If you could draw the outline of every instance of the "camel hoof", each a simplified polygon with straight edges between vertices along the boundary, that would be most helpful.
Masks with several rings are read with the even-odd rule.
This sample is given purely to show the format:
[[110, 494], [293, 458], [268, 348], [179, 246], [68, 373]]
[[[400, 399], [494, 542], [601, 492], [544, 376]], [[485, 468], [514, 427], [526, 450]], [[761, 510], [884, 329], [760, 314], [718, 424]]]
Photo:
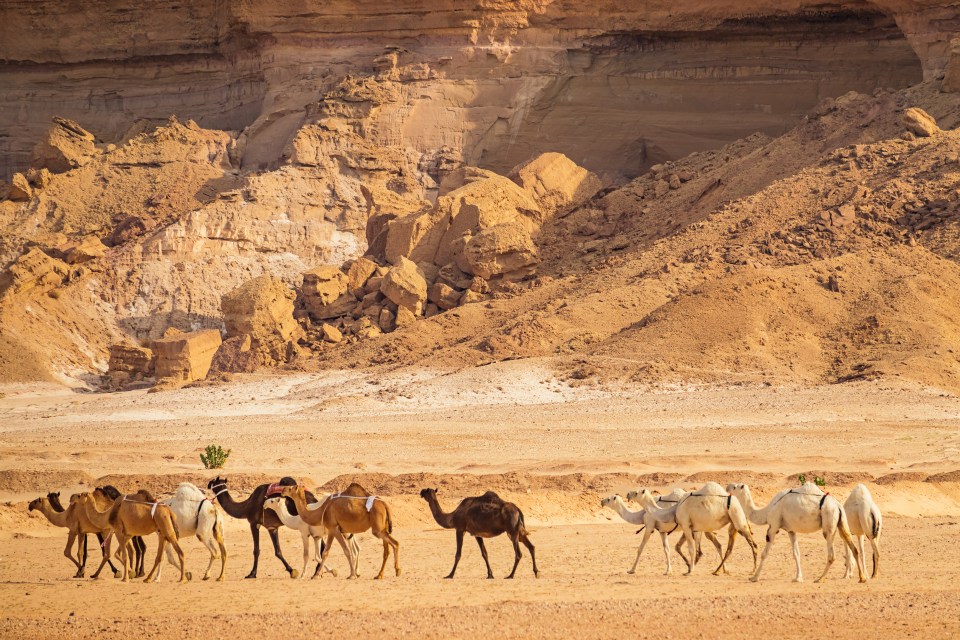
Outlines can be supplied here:
[[452, 574], [444, 577], [444, 579], [448, 580], [452, 580], [454, 576]]
[[759, 577], [757, 576], [751, 576], [749, 579], [750, 581], [755, 583], [759, 581]]
[[627, 570], [626, 574], [627, 573], [629, 575], [634, 575], [635, 572], [632, 568], [631, 570]]
[[300, 572], [298, 570], [294, 569], [290, 571], [290, 577], [294, 579], [298, 578], [300, 576]]
[[257, 578], [256, 574], [249, 574], [243, 579], [255, 579]]
[[867, 579], [865, 578], [863, 578], [858, 581], [861, 584], [867, 583]]
[[[792, 581], [795, 583], [802, 583], [804, 582], [803, 578], [796, 578]], [[819, 582], [818, 580], [817, 582]]]
[[330, 569], [330, 573], [334, 578], [338, 577], [338, 572], [334, 569]]
[[[192, 573], [190, 572], [186, 572], [185, 575], [185, 577], [187, 581], [192, 580]], [[207, 577], [203, 578], [206, 579], [206, 578]]]
[[204, 581], [206, 581], [210, 579], [210, 577], [209, 575], [205, 575], [202, 579]]
[[383, 579], [383, 575], [382, 574], [374, 577], [374, 580], [381, 580]]
[[225, 580], [224, 576], [222, 575], [215, 581], [220, 582], [224, 582]]

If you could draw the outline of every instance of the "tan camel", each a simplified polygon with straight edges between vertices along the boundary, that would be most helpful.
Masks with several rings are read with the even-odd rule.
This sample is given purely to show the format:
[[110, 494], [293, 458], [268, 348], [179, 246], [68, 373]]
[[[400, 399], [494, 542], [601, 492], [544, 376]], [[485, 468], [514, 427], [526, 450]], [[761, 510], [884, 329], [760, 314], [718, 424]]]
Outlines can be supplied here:
[[310, 526], [324, 526], [328, 534], [316, 575], [320, 575], [334, 539], [338, 541], [348, 560], [351, 570], [350, 578], [357, 577], [356, 566], [352, 553], [344, 534], [358, 534], [370, 530], [373, 535], [383, 541], [383, 561], [379, 572], [375, 579], [381, 579], [392, 547], [394, 555], [396, 577], [401, 573], [398, 557], [399, 543], [392, 535], [392, 522], [389, 507], [381, 498], [369, 495], [361, 486], [354, 483], [344, 492], [332, 495], [325, 500], [318, 509], [310, 509], [307, 505], [305, 491], [302, 485], [283, 487], [282, 495], [293, 499], [297, 510], [302, 520]]
[[[122, 496], [116, 500], [107, 512], [100, 512], [96, 517], [101, 518], [106, 514], [112, 534], [117, 537], [124, 569], [123, 581], [127, 582], [131, 569], [131, 555], [127, 548], [134, 536], [145, 536], [156, 532], [158, 536], [158, 550], [154, 565], [144, 581], [149, 583], [158, 572], [165, 544], [170, 543], [177, 555], [181, 572], [180, 582], [186, 582], [189, 578], [185, 572], [184, 555], [178, 543], [179, 534], [173, 513], [169, 506], [155, 501], [144, 502], [137, 499], [145, 492], [131, 496]], [[82, 494], [77, 503], [89, 512], [97, 509], [92, 494]], [[105, 540], [105, 553], [109, 553], [110, 537]]]
[[75, 505], [71, 504], [65, 511], [58, 511], [53, 508], [48, 498], [41, 497], [29, 502], [28, 511], [38, 510], [53, 526], [69, 529], [68, 539], [63, 554], [78, 568], [74, 578], [83, 577], [83, 566], [78, 558], [74, 557], [72, 551], [77, 535], [76, 531], [77, 517]]

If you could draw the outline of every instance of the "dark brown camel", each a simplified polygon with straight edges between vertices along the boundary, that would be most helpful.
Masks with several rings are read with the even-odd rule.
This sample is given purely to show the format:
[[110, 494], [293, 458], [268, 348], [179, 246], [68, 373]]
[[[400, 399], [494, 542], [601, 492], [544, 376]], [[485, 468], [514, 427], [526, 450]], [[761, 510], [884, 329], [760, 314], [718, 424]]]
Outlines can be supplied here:
[[453, 579], [461, 554], [464, 534], [468, 533], [476, 538], [487, 568], [487, 578], [492, 580], [493, 576], [483, 538], [495, 537], [507, 532], [511, 540], [515, 551], [515, 562], [512, 570], [506, 579], [512, 579], [522, 556], [519, 546], [520, 541], [527, 547], [531, 554], [534, 575], [538, 577], [539, 573], [536, 563], [534, 546], [529, 540], [525, 526], [523, 514], [515, 504], [503, 501], [496, 493], [489, 491], [481, 496], [465, 498], [452, 513], [443, 513], [436, 497], [437, 489], [423, 489], [420, 494], [428, 504], [435, 520], [441, 527], [456, 530], [457, 547], [454, 565], [446, 579]]
[[[276, 512], [271, 509], [265, 509], [264, 504], [270, 484], [259, 485], [245, 501], [237, 502], [228, 493], [227, 480], [218, 476], [208, 483], [207, 488], [214, 492], [215, 498], [226, 513], [232, 517], [249, 521], [254, 547], [253, 551], [254, 559], [253, 567], [246, 578], [252, 579], [257, 577], [258, 563], [260, 548], [260, 526], [267, 528], [273, 545], [276, 557], [280, 560], [291, 578], [296, 578], [299, 574], [284, 558], [281, 551], [278, 530], [283, 524]], [[293, 478], [283, 477], [278, 484], [284, 486], [294, 486], [298, 483]], [[310, 498], [315, 502], [317, 500], [311, 494]]]

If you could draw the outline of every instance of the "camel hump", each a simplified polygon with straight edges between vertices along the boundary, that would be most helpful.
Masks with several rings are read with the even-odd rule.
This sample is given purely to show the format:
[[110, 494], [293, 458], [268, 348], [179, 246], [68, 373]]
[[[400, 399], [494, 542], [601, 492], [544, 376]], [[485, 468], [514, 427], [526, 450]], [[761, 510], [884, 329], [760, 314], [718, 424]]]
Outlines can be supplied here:
[[139, 489], [135, 494], [131, 494], [136, 498], [142, 500], [146, 502], [157, 502], [152, 493], [144, 489]]
[[483, 494], [476, 499], [481, 500], [488, 502], [497, 502], [502, 503], [504, 502], [496, 492], [492, 491], [488, 491]]
[[362, 497], [367, 497], [371, 495], [367, 490], [359, 484], [354, 482], [349, 484], [347, 488], [339, 493], [343, 495]]

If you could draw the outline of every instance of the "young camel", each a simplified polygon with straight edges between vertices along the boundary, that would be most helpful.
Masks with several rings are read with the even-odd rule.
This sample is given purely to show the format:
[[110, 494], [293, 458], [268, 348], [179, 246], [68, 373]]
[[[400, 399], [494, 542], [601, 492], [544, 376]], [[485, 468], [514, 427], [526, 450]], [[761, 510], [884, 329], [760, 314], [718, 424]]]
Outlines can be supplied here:
[[[306, 578], [306, 568], [311, 556], [311, 548], [317, 561], [317, 567], [313, 577], [317, 576], [322, 548], [321, 538], [325, 537], [327, 533], [323, 526], [311, 526], [304, 522], [297, 512], [292, 514], [287, 503], [293, 504], [290, 499], [277, 496], [267, 499], [264, 504], [264, 508], [275, 511], [285, 526], [300, 532], [303, 544], [303, 568], [300, 574], [301, 578]], [[352, 535], [348, 538], [354, 561], [353, 571], [356, 572], [359, 559], [360, 546], [356, 538]], [[310, 510], [317, 510], [328, 496], [324, 496], [321, 501], [307, 504]], [[337, 572], [331, 568], [324, 569], [336, 578]], [[307, 493], [308, 501], [311, 495]]]
[[[223, 523], [221, 514], [213, 502], [208, 499], [199, 488], [188, 482], [183, 482], [178, 487], [174, 495], [162, 502], [170, 507], [175, 517], [180, 536], [188, 537], [195, 535], [208, 550], [210, 554], [208, 565], [202, 579], [208, 581], [214, 561], [219, 558], [222, 562], [218, 581], [223, 581], [226, 561], [226, 551], [223, 538]], [[180, 570], [173, 546], [166, 547], [166, 556], [169, 563]], [[162, 566], [157, 571], [157, 580], [159, 582]]]
[[[882, 525], [882, 514], [874, 501], [868, 489], [862, 484], [857, 484], [844, 504], [844, 512], [846, 513], [851, 534], [855, 537], [858, 547], [860, 560], [863, 564], [863, 572], [866, 572], [864, 548], [864, 536], [871, 542], [873, 557], [873, 565], [871, 578], [877, 578], [880, 554], [879, 547], [879, 541]], [[845, 561], [845, 578], [852, 577], [853, 554], [846, 548]]]
[[383, 561], [379, 572], [375, 579], [382, 579], [391, 548], [394, 555], [396, 577], [401, 573], [398, 557], [399, 544], [392, 534], [392, 521], [389, 508], [381, 498], [369, 495], [363, 488], [354, 483], [344, 492], [329, 496], [317, 510], [310, 510], [307, 505], [304, 487], [300, 486], [284, 486], [280, 495], [293, 499], [295, 506], [304, 522], [313, 526], [323, 526], [326, 530], [327, 536], [316, 575], [320, 575], [333, 541], [337, 540], [348, 559], [351, 569], [350, 578], [357, 577], [356, 564], [344, 535], [362, 533], [368, 530], [383, 542]]
[[[638, 548], [636, 557], [632, 567], [626, 572], [631, 575], [635, 573], [643, 550], [654, 531], [660, 533], [667, 565], [665, 575], [670, 575], [672, 571], [671, 557], [669, 551], [668, 536], [679, 527], [675, 520], [671, 523], [656, 520], [648, 510], [644, 509], [637, 511], [630, 510], [618, 494], [602, 499], [601, 506], [609, 508], [617, 512], [626, 522], [642, 525], [643, 538]], [[678, 489], [661, 500], [665, 496], [660, 496], [657, 500], [658, 504], [667, 503], [678, 503], [687, 492]], [[682, 546], [684, 540], [682, 535], [676, 544], [675, 550], [689, 567], [690, 562], [683, 552]], [[707, 536], [714, 544], [722, 559], [722, 547], [713, 532], [707, 532]], [[628, 496], [637, 497], [638, 492], [629, 492]], [[698, 535], [698, 556], [702, 555], [699, 545], [699, 532]]]
[[755, 570], [757, 563], [757, 546], [753, 539], [749, 523], [740, 504], [716, 482], [708, 482], [698, 490], [687, 495], [676, 505], [667, 509], [658, 508], [652, 496], [645, 489], [641, 495], [640, 503], [659, 520], [675, 518], [683, 532], [691, 559], [686, 575], [692, 575], [697, 562], [696, 549], [696, 532], [714, 532], [726, 527], [728, 531], [728, 545], [719, 565], [712, 574], [718, 575], [725, 570], [725, 562], [731, 553], [738, 533], [746, 539], [753, 553]]
[[761, 509], [754, 502], [747, 484], [730, 484], [728, 488], [745, 510], [750, 521], [758, 525], [768, 524], [766, 542], [759, 565], [750, 579], [754, 582], [758, 581], [765, 560], [778, 532], [782, 529], [787, 531], [792, 544], [796, 568], [795, 582], [803, 582], [800, 560], [800, 553], [796, 534], [822, 532], [827, 544], [827, 561], [823, 573], [815, 582], [822, 582], [834, 561], [834, 538], [838, 532], [857, 560], [860, 582], [865, 582], [865, 576], [851, 536], [843, 508], [835, 498], [825, 493], [813, 483], [809, 482], [800, 487], [779, 492], [767, 506]]
[[447, 513], [443, 512], [436, 498], [437, 489], [423, 489], [419, 494], [428, 504], [435, 521], [443, 528], [455, 529], [457, 546], [454, 565], [446, 579], [452, 579], [460, 560], [464, 535], [468, 533], [476, 538], [487, 569], [487, 578], [492, 580], [493, 576], [483, 538], [495, 537], [507, 532], [512, 542], [515, 553], [515, 560], [512, 571], [506, 578], [513, 579], [522, 556], [519, 546], [520, 541], [527, 547], [531, 554], [534, 576], [538, 577], [539, 573], [535, 559], [535, 549], [528, 537], [522, 512], [515, 504], [503, 501], [496, 493], [489, 491], [481, 496], [464, 498], [453, 512]]
[[[255, 579], [257, 575], [260, 550], [260, 526], [266, 527], [276, 555], [292, 579], [298, 577], [299, 573], [288, 564], [281, 551], [278, 530], [283, 525], [275, 511], [263, 509], [271, 484], [258, 485], [246, 500], [239, 502], [235, 501], [229, 493], [226, 479], [218, 476], [208, 483], [208, 489], [214, 492], [215, 498], [227, 514], [234, 518], [248, 520], [254, 545], [253, 552], [254, 559], [253, 566], [246, 579]], [[296, 481], [289, 477], [283, 477], [277, 485], [295, 485]]]

